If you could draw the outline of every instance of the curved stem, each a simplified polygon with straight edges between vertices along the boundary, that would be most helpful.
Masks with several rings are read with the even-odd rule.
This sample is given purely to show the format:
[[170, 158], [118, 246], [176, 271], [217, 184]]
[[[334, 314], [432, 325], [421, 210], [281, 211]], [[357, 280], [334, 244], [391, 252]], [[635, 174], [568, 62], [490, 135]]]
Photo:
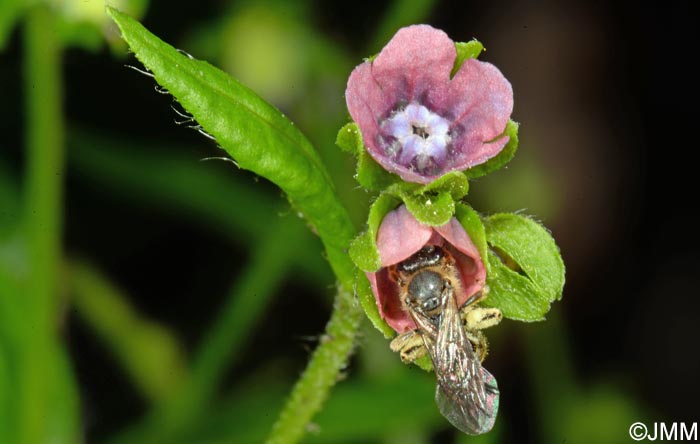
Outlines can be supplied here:
[[295, 385], [266, 442], [268, 444], [294, 444], [303, 436], [307, 425], [311, 419], [320, 409], [327, 397], [330, 389], [336, 382], [354, 348], [356, 334], [362, 318], [362, 312], [352, 293], [339, 287], [335, 300], [333, 311], [324, 335], [320, 338], [320, 344], [315, 350], [304, 372]]

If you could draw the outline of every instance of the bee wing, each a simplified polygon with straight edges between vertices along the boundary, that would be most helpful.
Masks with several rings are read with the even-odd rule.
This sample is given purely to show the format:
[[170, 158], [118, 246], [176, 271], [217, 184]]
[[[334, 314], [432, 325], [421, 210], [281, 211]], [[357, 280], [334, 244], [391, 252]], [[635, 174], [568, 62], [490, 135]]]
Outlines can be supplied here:
[[455, 427], [468, 434], [475, 435], [485, 433], [493, 427], [498, 409], [499, 392], [495, 378], [483, 368], [474, 353], [461, 321], [454, 296], [451, 292], [445, 299], [445, 305], [437, 327], [426, 318], [417, 313], [414, 318], [423, 331], [423, 339], [432, 360], [437, 379], [436, 402], [440, 411]]

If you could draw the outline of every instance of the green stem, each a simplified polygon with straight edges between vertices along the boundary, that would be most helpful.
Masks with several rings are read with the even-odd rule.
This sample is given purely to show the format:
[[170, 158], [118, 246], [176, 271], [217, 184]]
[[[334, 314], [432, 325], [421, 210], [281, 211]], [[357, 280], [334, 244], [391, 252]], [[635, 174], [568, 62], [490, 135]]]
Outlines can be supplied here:
[[64, 137], [61, 104], [61, 50], [52, 12], [45, 7], [37, 6], [28, 14], [25, 29], [25, 87], [27, 127], [26, 192], [25, 224], [27, 233], [31, 268], [30, 291], [36, 307], [40, 307], [44, 320], [48, 321], [56, 304], [61, 244], [62, 218]]
[[267, 444], [292, 444], [298, 442], [303, 435], [307, 425], [319, 410], [326, 399], [330, 388], [337, 382], [339, 374], [345, 366], [348, 358], [353, 351], [356, 334], [362, 318], [362, 312], [352, 293], [339, 288], [335, 301], [332, 315], [318, 346], [314, 352], [305, 370], [293, 389], [267, 440]]
[[24, 34], [25, 49], [24, 66], [27, 129], [26, 138], [26, 164], [25, 227], [28, 245], [29, 271], [26, 287], [26, 300], [16, 302], [25, 305], [27, 314], [23, 356], [19, 406], [19, 443], [43, 443], [47, 432], [47, 419], [52, 416], [49, 408], [51, 385], [51, 366], [49, 357], [55, 355], [54, 320], [57, 307], [61, 248], [64, 138], [61, 104], [61, 47], [52, 10], [43, 5], [37, 5], [28, 12]]

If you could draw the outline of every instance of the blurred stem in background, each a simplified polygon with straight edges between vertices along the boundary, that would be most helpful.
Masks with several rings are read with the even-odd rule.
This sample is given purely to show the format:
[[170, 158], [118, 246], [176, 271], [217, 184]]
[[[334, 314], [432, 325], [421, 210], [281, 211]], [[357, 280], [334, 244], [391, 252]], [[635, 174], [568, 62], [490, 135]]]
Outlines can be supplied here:
[[136, 311], [128, 302], [128, 297], [113, 284], [93, 266], [83, 261], [72, 261], [67, 268], [71, 293], [71, 302], [80, 318], [94, 331], [125, 369], [134, 384], [151, 403], [164, 402], [170, 395], [187, 377], [186, 362], [181, 347], [174, 334], [162, 326], [146, 318]]
[[294, 257], [299, 249], [303, 249], [308, 244], [306, 227], [299, 223], [291, 222], [286, 218], [278, 218], [267, 230], [267, 235], [255, 246], [252, 257], [241, 272], [241, 278], [235, 282], [222, 309], [205, 336], [193, 359], [192, 379], [184, 390], [180, 406], [188, 411], [186, 419], [175, 416], [174, 423], [189, 422], [205, 412], [221, 382], [225, 370], [234, 364], [246, 337], [250, 334], [289, 272]]
[[24, 59], [26, 134], [26, 162], [23, 223], [27, 249], [27, 269], [21, 287], [24, 291], [8, 295], [20, 310], [21, 319], [15, 339], [21, 341], [17, 346], [18, 358], [15, 363], [15, 377], [17, 381], [16, 432], [15, 442], [19, 444], [31, 444], [43, 442], [75, 442], [79, 435], [77, 423], [77, 396], [66, 356], [57, 335], [60, 309], [60, 273], [62, 228], [64, 127], [62, 108], [62, 50], [55, 17], [47, 5], [36, 5], [27, 11], [24, 32], [25, 55]]

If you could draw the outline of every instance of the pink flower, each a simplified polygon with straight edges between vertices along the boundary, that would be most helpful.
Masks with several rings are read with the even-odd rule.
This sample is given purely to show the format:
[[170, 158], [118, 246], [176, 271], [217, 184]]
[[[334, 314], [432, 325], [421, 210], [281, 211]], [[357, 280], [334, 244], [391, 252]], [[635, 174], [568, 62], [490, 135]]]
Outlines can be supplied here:
[[484, 162], [499, 153], [510, 139], [506, 136], [498, 137], [503, 134], [513, 108], [512, 87], [498, 69], [491, 64], [473, 59], [466, 59], [457, 73], [450, 79], [456, 56], [455, 44], [444, 32], [426, 25], [414, 25], [400, 29], [374, 60], [365, 62], [355, 68], [349, 78], [346, 93], [346, 101], [350, 114], [359, 127], [368, 152], [382, 167], [409, 182], [428, 183], [449, 171], [466, 169]]
[[403, 308], [399, 297], [397, 284], [390, 278], [388, 267], [407, 259], [427, 245], [436, 245], [446, 250], [455, 258], [461, 279], [461, 291], [457, 295], [457, 305], [461, 307], [469, 297], [481, 290], [485, 285], [486, 272], [478, 250], [460, 223], [454, 217], [445, 225], [438, 227], [432, 227], [420, 224], [404, 205], [387, 214], [380, 225], [377, 236], [377, 245], [381, 260], [381, 269], [374, 273], [366, 273], [369, 280], [382, 318], [398, 333], [404, 333], [416, 329], [414, 321]]

